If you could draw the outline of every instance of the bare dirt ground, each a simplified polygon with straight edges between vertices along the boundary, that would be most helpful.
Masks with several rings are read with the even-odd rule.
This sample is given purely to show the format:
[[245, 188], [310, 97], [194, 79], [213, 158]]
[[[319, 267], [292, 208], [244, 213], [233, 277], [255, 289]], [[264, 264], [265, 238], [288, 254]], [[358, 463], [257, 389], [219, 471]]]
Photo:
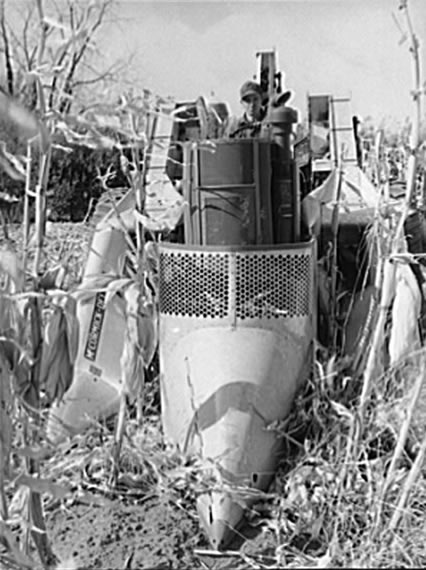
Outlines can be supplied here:
[[55, 552], [64, 564], [61, 568], [72, 568], [81, 570], [98, 569], [185, 569], [209, 568], [213, 569], [249, 567], [245, 557], [255, 560], [262, 560], [262, 568], [274, 567], [272, 539], [247, 526], [243, 531], [249, 537], [247, 541], [236, 540], [229, 550], [232, 554], [212, 555], [207, 542], [201, 532], [196, 518], [161, 499], [155, 498], [140, 504], [126, 504], [118, 500], [106, 505], [88, 505], [76, 503], [68, 509], [57, 510], [49, 515], [47, 522], [49, 535]]
[[197, 521], [170, 505], [155, 498], [138, 505], [126, 504], [119, 500], [103, 505], [88, 505], [76, 503], [66, 510], [62, 509], [52, 512], [48, 519], [48, 532], [56, 554], [64, 561], [73, 560], [77, 568], [92, 569], [114, 568], [118, 569], [131, 568], [202, 568], [200, 561], [193, 553], [194, 547], [202, 547]]

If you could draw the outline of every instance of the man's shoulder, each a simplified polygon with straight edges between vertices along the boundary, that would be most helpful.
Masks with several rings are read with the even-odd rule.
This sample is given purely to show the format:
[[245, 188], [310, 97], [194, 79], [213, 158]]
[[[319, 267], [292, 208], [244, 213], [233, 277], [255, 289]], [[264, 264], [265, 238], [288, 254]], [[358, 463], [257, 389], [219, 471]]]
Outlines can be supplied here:
[[226, 123], [225, 125], [224, 134], [225, 138], [230, 136], [241, 127], [247, 123], [244, 116], [239, 116], [233, 115], [228, 118]]

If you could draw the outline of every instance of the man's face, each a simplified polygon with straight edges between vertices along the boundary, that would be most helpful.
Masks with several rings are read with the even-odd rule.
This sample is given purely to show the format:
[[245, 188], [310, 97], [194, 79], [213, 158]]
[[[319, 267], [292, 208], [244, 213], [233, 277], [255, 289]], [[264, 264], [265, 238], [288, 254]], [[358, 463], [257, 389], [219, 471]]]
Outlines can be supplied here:
[[252, 93], [243, 98], [241, 102], [244, 109], [245, 114], [250, 121], [256, 121], [260, 119], [261, 111], [261, 96], [256, 93]]

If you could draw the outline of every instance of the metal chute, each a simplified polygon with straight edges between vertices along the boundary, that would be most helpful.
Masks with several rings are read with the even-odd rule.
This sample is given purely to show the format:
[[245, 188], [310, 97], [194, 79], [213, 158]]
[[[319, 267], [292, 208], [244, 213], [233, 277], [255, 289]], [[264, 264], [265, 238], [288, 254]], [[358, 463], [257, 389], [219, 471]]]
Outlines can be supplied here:
[[[107, 281], [122, 273], [126, 252], [128, 247], [125, 232], [113, 227], [107, 226], [94, 233], [82, 283], [76, 293], [77, 302], [77, 317], [80, 324], [79, 346], [76, 361], [73, 381], [62, 402], [53, 405], [50, 412], [47, 431], [50, 438], [55, 441], [82, 431], [88, 427], [94, 419], [105, 417], [117, 411], [120, 397], [119, 393], [121, 381], [120, 359], [123, 347], [125, 324], [125, 303], [123, 298], [116, 294], [106, 306], [106, 294], [104, 289]], [[100, 279], [104, 280], [103, 287], [100, 287]]]

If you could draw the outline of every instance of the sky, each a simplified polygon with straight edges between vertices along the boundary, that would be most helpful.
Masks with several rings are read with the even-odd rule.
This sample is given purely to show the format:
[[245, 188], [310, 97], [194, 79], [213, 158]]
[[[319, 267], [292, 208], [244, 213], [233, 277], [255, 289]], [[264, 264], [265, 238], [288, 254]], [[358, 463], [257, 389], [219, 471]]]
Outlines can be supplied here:
[[[128, 71], [139, 87], [144, 87], [160, 95], [192, 100], [201, 94], [212, 100], [227, 100], [235, 114], [240, 112], [239, 85], [256, 74], [256, 51], [274, 48], [278, 54], [279, 66], [285, 77], [285, 87], [294, 92], [290, 105], [298, 108], [302, 117], [306, 112], [307, 94], [331, 94], [337, 97], [350, 95], [352, 102], [352, 110], [362, 118], [370, 116], [377, 122], [402, 121], [413, 114], [412, 91], [414, 85], [413, 63], [408, 40], [401, 43], [402, 32], [399, 28], [406, 29], [406, 23], [398, 9], [400, 0], [341, 0], [211, 1], [120, 0], [98, 40], [104, 54], [107, 59], [134, 57]], [[422, 71], [426, 68], [426, 0], [409, 0], [410, 15], [421, 47]]]

